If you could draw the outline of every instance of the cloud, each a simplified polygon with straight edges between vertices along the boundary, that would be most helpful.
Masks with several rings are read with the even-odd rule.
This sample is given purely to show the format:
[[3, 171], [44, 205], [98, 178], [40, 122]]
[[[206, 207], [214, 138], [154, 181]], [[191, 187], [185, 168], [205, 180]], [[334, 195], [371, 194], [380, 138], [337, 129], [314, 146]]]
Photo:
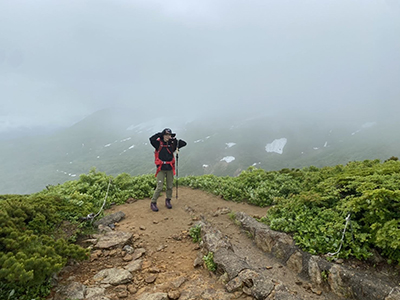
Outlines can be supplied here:
[[340, 116], [383, 114], [399, 109], [400, 49], [400, 17], [394, 8], [399, 3], [394, 0], [365, 2], [353, 1], [283, 1], [196, 0], [188, 1], [180, 0], [52, 1], [48, 0], [28, 1], [3, 0], [0, 4], [0, 62], [0, 115], [29, 118], [34, 122], [68, 125], [99, 109], [115, 106], [135, 108], [143, 114], [154, 115], [154, 111], [169, 111], [175, 114], [199, 116], [211, 114], [290, 110], [298, 112], [329, 113]]

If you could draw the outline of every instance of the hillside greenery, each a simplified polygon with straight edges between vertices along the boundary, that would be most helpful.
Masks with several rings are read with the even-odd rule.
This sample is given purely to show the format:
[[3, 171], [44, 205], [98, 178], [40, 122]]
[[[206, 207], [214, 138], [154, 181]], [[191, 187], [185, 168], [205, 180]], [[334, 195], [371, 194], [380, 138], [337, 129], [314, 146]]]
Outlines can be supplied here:
[[[251, 167], [236, 177], [208, 175], [179, 177], [179, 185], [200, 189], [220, 196], [227, 201], [245, 202], [262, 207], [269, 207], [267, 214], [260, 219], [273, 229], [290, 233], [300, 248], [313, 254], [344, 258], [369, 259], [374, 249], [390, 263], [400, 264], [400, 163], [397, 158], [393, 157], [383, 162], [376, 160], [354, 161], [347, 164], [319, 168], [312, 166], [301, 169], [282, 169], [278, 171], [267, 171]], [[77, 236], [91, 229], [92, 221], [104, 215], [104, 210], [113, 205], [125, 203], [128, 198], [142, 199], [151, 197], [155, 187], [155, 179], [153, 174], [134, 176], [124, 173], [114, 176], [108, 175], [93, 168], [89, 173], [80, 175], [79, 179], [56, 185], [50, 185], [40, 192], [28, 195], [0, 195], [0, 299], [41, 299], [48, 294], [52, 275], [61, 270], [69, 260], [82, 260], [88, 257], [88, 251], [75, 244]]]
[[299, 247], [312, 254], [328, 255], [328, 257], [354, 258], [365, 260], [372, 256], [372, 249], [376, 250], [391, 263], [400, 264], [400, 163], [395, 156], [382, 163], [378, 160], [353, 161], [347, 164], [320, 168], [312, 166], [301, 169], [283, 169], [279, 171], [265, 171], [251, 167], [236, 177], [218, 177], [211, 175], [197, 177], [189, 176], [179, 180], [180, 184], [204, 190], [220, 196], [227, 200], [238, 201], [243, 201], [260, 206], [270, 206], [267, 215], [260, 220], [270, 225], [271, 229], [290, 233]]

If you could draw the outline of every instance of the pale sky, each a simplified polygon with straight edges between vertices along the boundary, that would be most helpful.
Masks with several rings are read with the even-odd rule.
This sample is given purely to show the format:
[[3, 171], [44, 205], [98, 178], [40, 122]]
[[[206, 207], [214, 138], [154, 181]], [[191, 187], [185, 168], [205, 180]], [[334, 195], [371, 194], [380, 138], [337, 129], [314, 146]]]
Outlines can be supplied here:
[[110, 107], [128, 107], [146, 115], [173, 114], [200, 116], [208, 113], [224, 115], [229, 112], [290, 110], [294, 112], [308, 111], [349, 117], [353, 114], [364, 114], [367, 121], [374, 121], [374, 115], [397, 115], [400, 109], [400, 0], [250, 0], [56, 0], [0, 0], [0, 125], [16, 126], [20, 124], [30, 125], [67, 126], [100, 109]]

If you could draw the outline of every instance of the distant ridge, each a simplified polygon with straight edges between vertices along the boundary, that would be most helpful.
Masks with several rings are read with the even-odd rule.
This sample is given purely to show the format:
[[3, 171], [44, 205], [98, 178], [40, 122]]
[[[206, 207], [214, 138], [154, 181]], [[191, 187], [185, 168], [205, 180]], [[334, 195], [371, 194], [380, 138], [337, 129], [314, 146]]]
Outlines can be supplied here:
[[312, 165], [318, 167], [341, 164], [356, 160], [375, 159], [385, 160], [393, 156], [400, 156], [400, 143], [399, 120], [343, 120], [319, 116], [314, 118], [309, 114], [292, 116], [288, 113], [247, 115], [211, 114], [205, 117], [194, 119], [157, 115], [150, 111], [151, 118], [142, 112], [123, 109], [105, 109], [95, 112], [72, 126], [46, 135], [20, 138], [0, 142], [0, 158], [2, 167], [0, 171], [0, 194], [11, 193], [30, 193], [42, 190], [49, 184], [56, 184], [75, 179], [81, 174], [86, 174], [93, 166], [98, 170], [114, 176], [124, 172], [133, 175], [154, 173], [153, 150], [148, 140], [149, 136], [169, 126], [178, 136], [189, 144], [181, 150], [179, 161], [179, 176], [213, 174], [219, 176], [235, 176], [252, 165], [267, 170], [279, 170], [285, 168], [300, 168]]

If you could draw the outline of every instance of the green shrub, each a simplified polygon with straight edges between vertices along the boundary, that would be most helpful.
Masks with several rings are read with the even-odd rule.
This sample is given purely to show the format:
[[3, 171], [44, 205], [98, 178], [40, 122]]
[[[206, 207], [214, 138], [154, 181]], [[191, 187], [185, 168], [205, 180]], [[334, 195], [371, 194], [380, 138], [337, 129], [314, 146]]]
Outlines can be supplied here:
[[82, 260], [88, 258], [88, 252], [77, 245], [71, 244], [63, 239], [56, 239], [52, 237], [62, 219], [62, 211], [67, 209], [67, 204], [58, 197], [40, 195], [42, 196], [18, 197], [12, 197], [8, 200], [0, 201], [0, 282], [2, 282], [0, 293], [1, 299], [8, 299], [10, 292], [13, 296], [9, 299], [31, 299], [30, 297], [46, 296], [39, 293], [49, 290], [39, 286], [45, 286], [53, 274], [59, 271], [64, 266], [68, 259]]
[[196, 243], [201, 241], [201, 226], [197, 225], [190, 228], [189, 233], [190, 237], [191, 237], [193, 242]]
[[[382, 162], [378, 160], [352, 161], [345, 166], [341, 165], [330, 167], [319, 168], [312, 166], [299, 170], [264, 171], [252, 167], [235, 177], [218, 177], [210, 175], [188, 177], [179, 182], [184, 185], [205, 190], [220, 196], [227, 200], [245, 201], [258, 206], [270, 206], [267, 215], [260, 220], [270, 225], [272, 229], [287, 232], [292, 234], [296, 242], [302, 249], [314, 254], [334, 253], [343, 245], [337, 256], [347, 258], [367, 259], [371, 254], [371, 249], [374, 248], [390, 261], [396, 261], [400, 264], [400, 226], [400, 162], [395, 157]], [[351, 218], [351, 227], [347, 229], [342, 242], [342, 237], [346, 224], [346, 217], [350, 212]]]
[[213, 252], [208, 252], [208, 254], [207, 255], [203, 257], [203, 261], [204, 261], [206, 266], [209, 271], [215, 272], [217, 269], [217, 267], [215, 263], [213, 257], [214, 259]]

